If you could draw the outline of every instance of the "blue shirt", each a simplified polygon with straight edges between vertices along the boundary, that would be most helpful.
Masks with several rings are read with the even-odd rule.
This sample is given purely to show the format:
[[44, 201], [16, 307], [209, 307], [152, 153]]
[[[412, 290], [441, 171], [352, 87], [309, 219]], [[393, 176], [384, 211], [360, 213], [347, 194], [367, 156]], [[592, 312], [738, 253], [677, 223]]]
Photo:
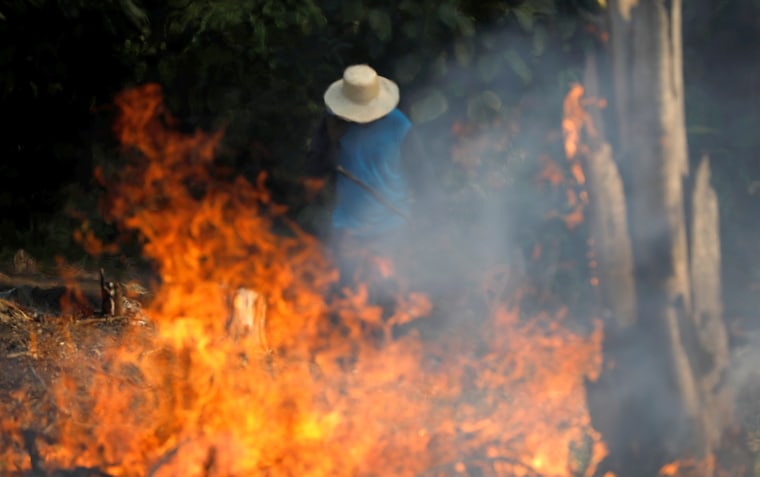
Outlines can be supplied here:
[[[341, 137], [336, 159], [337, 163], [379, 194], [397, 209], [408, 214], [410, 208], [407, 194], [408, 182], [401, 163], [401, 148], [405, 138], [411, 127], [411, 122], [401, 111], [395, 109], [385, 116], [368, 124], [351, 124]], [[334, 228], [345, 231], [357, 236], [374, 237], [393, 230], [404, 224], [405, 219], [385, 204], [379, 201], [359, 185], [342, 174], [338, 174], [336, 181], [336, 205], [332, 215], [332, 224]]]

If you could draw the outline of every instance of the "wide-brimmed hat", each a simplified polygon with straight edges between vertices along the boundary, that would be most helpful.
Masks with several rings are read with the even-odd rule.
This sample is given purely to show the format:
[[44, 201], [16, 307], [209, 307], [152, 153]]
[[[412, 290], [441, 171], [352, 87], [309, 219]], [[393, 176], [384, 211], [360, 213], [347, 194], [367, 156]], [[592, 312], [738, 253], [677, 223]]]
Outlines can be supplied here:
[[336, 115], [350, 121], [360, 123], [367, 123], [383, 117], [392, 111], [397, 105], [399, 101], [399, 89], [395, 82], [378, 75], [374, 69], [367, 65], [351, 65], [344, 70], [343, 78], [331, 84], [324, 94], [324, 101], [327, 107]]

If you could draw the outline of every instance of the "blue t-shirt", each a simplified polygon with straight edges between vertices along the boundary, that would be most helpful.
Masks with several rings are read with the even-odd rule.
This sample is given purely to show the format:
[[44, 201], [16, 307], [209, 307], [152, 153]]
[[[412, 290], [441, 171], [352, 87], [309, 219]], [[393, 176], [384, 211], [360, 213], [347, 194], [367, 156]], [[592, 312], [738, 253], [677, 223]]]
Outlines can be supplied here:
[[[409, 210], [407, 191], [407, 179], [401, 167], [401, 146], [411, 126], [409, 119], [399, 109], [394, 109], [390, 114], [368, 124], [351, 124], [340, 140], [337, 163], [375, 191], [398, 210], [408, 214]], [[379, 201], [359, 185], [343, 175], [338, 173], [336, 185], [336, 204], [332, 217], [333, 227], [361, 237], [374, 237], [398, 228], [405, 222], [404, 218], [385, 204]]]

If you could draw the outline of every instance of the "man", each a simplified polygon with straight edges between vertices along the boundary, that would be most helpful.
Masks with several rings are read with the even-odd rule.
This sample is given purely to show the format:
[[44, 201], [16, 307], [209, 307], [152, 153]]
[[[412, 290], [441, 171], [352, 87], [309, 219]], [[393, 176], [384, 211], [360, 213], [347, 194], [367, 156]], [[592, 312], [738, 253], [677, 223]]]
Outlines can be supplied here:
[[410, 120], [397, 107], [399, 100], [399, 88], [393, 81], [379, 75], [369, 65], [354, 65], [345, 69], [343, 77], [330, 85], [324, 94], [324, 100], [327, 110], [310, 145], [307, 163], [312, 175], [335, 174], [335, 199], [330, 221], [328, 240], [335, 254], [341, 274], [341, 283], [345, 285], [356, 281], [369, 282], [370, 290], [378, 291], [378, 281], [386, 283], [394, 266], [394, 256], [398, 256], [400, 244], [408, 240], [407, 230], [410, 224], [413, 204], [408, 190], [414, 181], [418, 194], [426, 195], [420, 184], [430, 177]]

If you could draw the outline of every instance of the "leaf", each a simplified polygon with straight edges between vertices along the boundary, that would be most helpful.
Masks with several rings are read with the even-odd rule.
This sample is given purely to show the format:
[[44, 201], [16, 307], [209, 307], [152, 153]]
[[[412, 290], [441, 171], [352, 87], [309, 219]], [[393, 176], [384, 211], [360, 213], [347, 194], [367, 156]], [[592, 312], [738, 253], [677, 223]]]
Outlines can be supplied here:
[[454, 53], [456, 61], [462, 66], [468, 66], [472, 59], [473, 47], [471, 43], [467, 41], [463, 40], [457, 40], [454, 45]]
[[170, 57], [166, 57], [158, 61], [157, 68], [158, 72], [160, 81], [165, 84], [170, 84], [175, 78], [175, 71], [177, 71], [177, 62]]
[[538, 25], [535, 29], [532, 37], [533, 43], [533, 56], [540, 56], [545, 52], [548, 38], [548, 34], [546, 29], [543, 25]]
[[487, 50], [491, 50], [495, 47], [497, 42], [496, 38], [493, 34], [489, 33], [482, 33], [479, 38], [482, 46]]
[[131, 0], [121, 0], [119, 3], [123, 11], [123, 12], [136, 28], [144, 32], [148, 32], [150, 27], [150, 21], [147, 13]]
[[381, 41], [386, 42], [391, 39], [392, 29], [391, 19], [386, 11], [378, 8], [374, 8], [369, 11], [368, 20], [370, 27]]
[[256, 51], [263, 52], [267, 50], [267, 30], [265, 25], [261, 22], [256, 21], [252, 26], [252, 33], [253, 31], [252, 39], [255, 46]]
[[419, 23], [413, 20], [410, 20], [403, 23], [401, 29], [404, 35], [410, 39], [415, 39], [419, 36], [420, 28]]
[[476, 65], [481, 81], [488, 83], [494, 80], [502, 68], [502, 56], [494, 52], [481, 54]]
[[430, 66], [430, 70], [432, 74], [440, 77], [445, 76], [448, 70], [448, 55], [445, 50], [440, 52]]
[[401, 83], [407, 83], [415, 79], [421, 70], [423, 61], [417, 54], [411, 53], [401, 57], [396, 63], [394, 73], [395, 78]]
[[510, 48], [503, 54], [506, 60], [514, 72], [522, 79], [525, 84], [529, 84], [532, 79], [532, 73], [530, 67], [515, 49]]
[[439, 6], [437, 11], [439, 20], [452, 30], [455, 30], [459, 22], [459, 18], [460, 14], [456, 7], [450, 3], [444, 3]]
[[485, 121], [501, 110], [503, 104], [501, 98], [494, 92], [490, 90], [487, 90], [471, 98], [467, 104], [467, 113], [469, 118], [474, 121], [479, 122]]
[[561, 39], [566, 40], [573, 36], [577, 28], [577, 19], [570, 17], [563, 17], [558, 20], [557, 27]]
[[418, 16], [422, 14], [422, 10], [421, 5], [418, 1], [410, 0], [403, 0], [397, 5], [397, 9], [406, 13], [412, 16]]
[[533, 11], [525, 7], [521, 7], [513, 10], [514, 13], [519, 25], [527, 32], [532, 31], [534, 20]]
[[469, 37], [474, 35], [476, 31], [474, 20], [470, 17], [460, 16], [459, 19], [459, 25], [458, 23], [460, 33], [464, 36]]
[[434, 120], [444, 114], [448, 109], [448, 102], [444, 94], [438, 89], [433, 89], [424, 96], [413, 103], [410, 113], [413, 121], [417, 124], [420, 124]]
[[48, 84], [47, 90], [49, 95], [54, 95], [63, 91], [63, 86], [61, 83], [57, 82], [53, 82]]
[[342, 16], [345, 21], [348, 22], [358, 21], [362, 19], [364, 12], [364, 6], [363, 2], [359, 1], [347, 1], [342, 3]]
[[549, 15], [555, 14], [557, 11], [555, 0], [531, 0], [530, 7], [534, 14]]
[[526, 32], [530, 32], [534, 27], [535, 21], [538, 16], [544, 16], [556, 14], [556, 5], [554, 0], [530, 0], [532, 1], [523, 3], [518, 7], [512, 10], [514, 13], [519, 24]]
[[485, 106], [495, 112], [501, 111], [502, 106], [502, 101], [498, 94], [490, 90], [486, 90], [481, 94], [481, 98]]

